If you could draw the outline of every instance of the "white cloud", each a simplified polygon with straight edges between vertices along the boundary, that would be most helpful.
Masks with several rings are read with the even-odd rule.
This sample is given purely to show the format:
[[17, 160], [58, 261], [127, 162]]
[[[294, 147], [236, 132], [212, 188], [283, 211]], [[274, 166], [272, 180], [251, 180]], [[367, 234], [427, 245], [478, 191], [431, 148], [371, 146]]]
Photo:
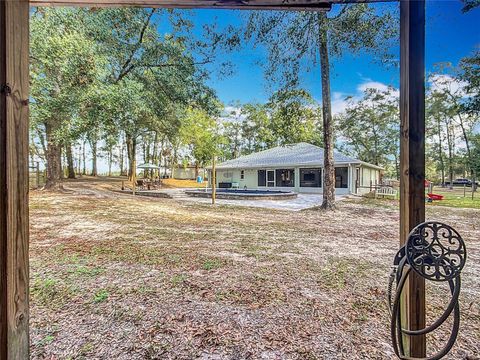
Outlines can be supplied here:
[[380, 82], [373, 81], [369, 80], [366, 81], [362, 83], [357, 86], [357, 91], [361, 93], [368, 89], [376, 89], [380, 91], [387, 91], [389, 88], [389, 86]]
[[[350, 101], [354, 103], [360, 101], [363, 96], [364, 92], [368, 89], [375, 89], [379, 91], [387, 91], [393, 87], [388, 85], [381, 82], [370, 80], [372, 79], [365, 79], [365, 81], [359, 84], [356, 89], [356, 93], [352, 94], [343, 93], [339, 92], [334, 92], [332, 95], [332, 114], [336, 115], [345, 111], [349, 104]], [[393, 88], [392, 97], [398, 98], [399, 94], [399, 89]], [[347, 97], [349, 100], [347, 101]]]
[[333, 92], [332, 97], [331, 106], [332, 104], [332, 113], [333, 115], [337, 115], [345, 111], [347, 107], [348, 104], [346, 99], [349, 95], [345, 93], [337, 92]]
[[467, 82], [462, 81], [451, 76], [447, 74], [435, 74], [429, 77], [429, 81], [431, 88], [431, 92], [448, 90], [454, 95], [462, 96], [463, 97], [467, 95], [465, 88], [467, 86]]
[[241, 109], [240, 107], [230, 106], [225, 106], [223, 111], [221, 115], [221, 119], [226, 122], [242, 122], [246, 117], [245, 115], [241, 113]]
[[357, 91], [363, 94], [367, 89], [375, 89], [379, 91], [385, 91], [392, 90], [392, 93], [393, 97], [399, 97], [399, 90], [383, 83], [367, 79], [366, 81], [362, 83], [357, 87]]
[[477, 123], [473, 128], [472, 130], [473, 134], [480, 134], [480, 123]]
[[[341, 92], [332, 92], [332, 98], [331, 103], [333, 115], [337, 115], [345, 111], [350, 101], [351, 102], [356, 102], [360, 100], [367, 89], [376, 89], [380, 91], [386, 91], [392, 88], [389, 85], [369, 79], [366, 79], [356, 87], [356, 92], [352, 94]], [[234, 106], [225, 106], [221, 116], [222, 120], [228, 122], [240, 122], [245, 119], [245, 115], [241, 114], [241, 108]], [[393, 97], [399, 97], [399, 90], [394, 88], [392, 92]], [[317, 101], [321, 104], [321, 101]]]

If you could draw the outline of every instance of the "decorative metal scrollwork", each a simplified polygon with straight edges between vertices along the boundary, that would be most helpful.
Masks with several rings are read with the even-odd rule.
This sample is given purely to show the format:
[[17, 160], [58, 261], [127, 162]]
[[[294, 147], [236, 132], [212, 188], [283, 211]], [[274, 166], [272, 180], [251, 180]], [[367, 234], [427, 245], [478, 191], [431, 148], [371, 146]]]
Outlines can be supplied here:
[[438, 222], [426, 222], [417, 226], [410, 234], [406, 246], [406, 257], [409, 264], [418, 274], [426, 279], [434, 281], [447, 281], [453, 279], [459, 275], [465, 264], [466, 258], [465, 244], [463, 240], [456, 230], [448, 225]]
[[[461, 285], [460, 274], [466, 262], [466, 248], [463, 240], [456, 230], [445, 224], [438, 222], [427, 222], [420, 224], [411, 231], [405, 246], [398, 251], [394, 259], [394, 267], [389, 279], [388, 294], [389, 309], [391, 313], [391, 337], [394, 350], [398, 358], [412, 360], [416, 359], [405, 355], [404, 348], [404, 335], [415, 336], [428, 334], [442, 325], [453, 312], [453, 323], [451, 335], [443, 348], [436, 354], [425, 359], [432, 360], [440, 359], [450, 351], [454, 344], [458, 334], [460, 322], [460, 310], [458, 302]], [[433, 323], [423, 329], [416, 330], [402, 329], [401, 324], [401, 313], [400, 300], [402, 291], [412, 269], [425, 279], [438, 282], [448, 282], [451, 294], [451, 300], [441, 316]], [[392, 302], [393, 282], [396, 282], [395, 296]]]

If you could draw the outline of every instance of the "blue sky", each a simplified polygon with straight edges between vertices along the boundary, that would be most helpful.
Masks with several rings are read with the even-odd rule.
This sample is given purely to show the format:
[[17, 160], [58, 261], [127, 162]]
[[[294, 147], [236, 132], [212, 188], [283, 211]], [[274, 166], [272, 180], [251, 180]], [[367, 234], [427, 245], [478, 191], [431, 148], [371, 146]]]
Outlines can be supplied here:
[[[463, 57], [471, 53], [480, 46], [480, 7], [466, 14], [462, 14], [461, 9], [462, 5], [459, 0], [431, 0], [427, 2], [426, 53], [426, 61], [427, 73], [432, 71], [434, 64], [440, 62], [451, 62], [455, 64]], [[225, 55], [234, 65], [234, 75], [221, 79], [214, 75], [208, 84], [215, 89], [220, 99], [227, 105], [236, 101], [243, 103], [256, 101], [263, 102], [271, 95], [263, 76], [263, 69], [255, 63], [266, 61], [265, 49], [246, 47], [240, 51]], [[398, 68], [393, 67], [385, 68], [377, 63], [373, 63], [371, 56], [352, 57], [348, 55], [340, 59], [334, 59], [333, 64], [331, 84], [334, 110], [341, 110], [343, 100], [346, 95], [358, 96], [360, 87], [368, 85], [374, 86], [391, 85], [398, 88], [399, 72]], [[197, 10], [192, 18], [196, 25], [210, 24], [216, 21], [222, 27], [230, 24], [237, 25], [242, 23], [240, 11]], [[304, 74], [302, 86], [309, 90], [317, 100], [321, 99], [320, 79], [319, 70]], [[376, 6], [398, 6], [397, 2], [386, 5], [373, 5]]]
[[[466, 14], [461, 13], [462, 5], [459, 0], [427, 0], [427, 28], [426, 61], [427, 73], [432, 71], [434, 63], [443, 62], [451, 62], [455, 64], [463, 57], [470, 54], [476, 49], [480, 48], [480, 7]], [[265, 49], [259, 48], [245, 47], [234, 53], [225, 54], [220, 57], [221, 61], [228, 60], [234, 64], [234, 75], [219, 79], [214, 73], [208, 84], [215, 89], [220, 100], [227, 106], [237, 101], [241, 103], [254, 102], [265, 102], [271, 94], [264, 79], [263, 70], [257, 63], [267, 61]], [[371, 57], [363, 55], [359, 57], [346, 56], [341, 59], [334, 59], [331, 76], [332, 106], [334, 113], [338, 112], [345, 108], [345, 97], [349, 96], [360, 97], [363, 88], [374, 87], [380, 88], [390, 85], [398, 88], [399, 74], [399, 69], [394, 67], [385, 68], [377, 63], [373, 63]], [[206, 24], [212, 24], [216, 21], [220, 27], [242, 24], [241, 12], [224, 10], [198, 10], [193, 12], [191, 18], [195, 25], [197, 35], [201, 35], [201, 25]], [[317, 101], [321, 102], [320, 74], [318, 70], [303, 74], [303, 87], [310, 91]], [[105, 172], [107, 168], [104, 159], [99, 159], [99, 172]], [[373, 5], [376, 6], [398, 6], [398, 2], [385, 5]]]

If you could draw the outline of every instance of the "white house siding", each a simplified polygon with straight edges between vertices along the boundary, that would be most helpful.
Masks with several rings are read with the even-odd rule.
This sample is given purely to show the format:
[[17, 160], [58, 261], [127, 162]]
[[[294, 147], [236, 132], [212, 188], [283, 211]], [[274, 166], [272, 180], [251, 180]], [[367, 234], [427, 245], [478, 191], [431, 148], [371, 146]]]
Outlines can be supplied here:
[[[322, 186], [324, 182], [323, 175], [323, 168], [313, 166], [291, 167], [286, 166], [281, 169], [294, 169], [295, 187], [267, 187], [258, 187], [258, 170], [275, 170], [281, 168], [244, 169], [244, 178], [241, 180], [241, 173], [242, 169], [217, 169], [217, 186], [221, 183], [225, 182], [230, 183], [238, 183], [240, 189], [246, 188], [251, 189], [279, 190], [292, 191], [303, 193], [323, 193], [323, 187], [304, 187], [300, 187], [300, 169], [307, 168], [309, 169], [318, 168], [322, 169]], [[347, 188], [336, 188], [336, 195], [344, 195], [357, 192], [358, 193], [364, 193], [362, 188], [356, 189], [356, 169], [358, 165], [342, 165], [336, 167], [346, 167], [348, 170], [348, 175]], [[368, 186], [370, 183], [370, 179], [377, 179], [377, 183], [379, 180], [379, 170], [367, 168], [361, 165], [360, 172], [364, 178], [359, 181], [365, 183], [366, 176], [368, 176]]]
[[[238, 183], [240, 188], [258, 189], [258, 170], [294, 169], [294, 187], [260, 187], [260, 189], [267, 189], [288, 190], [309, 193], [323, 193], [323, 187], [300, 187], [300, 168], [311, 169], [323, 169], [324, 149], [308, 143], [299, 143], [288, 145], [280, 146], [246, 155], [217, 164], [217, 182]], [[334, 151], [333, 158], [336, 168], [343, 167], [347, 169], [345, 176], [341, 180], [344, 187], [335, 189], [337, 194], [361, 193], [370, 192], [370, 184], [374, 185], [380, 182], [380, 168], [372, 164], [368, 164]], [[245, 177], [241, 179], [242, 169]], [[357, 168], [359, 172], [357, 177]]]
[[380, 183], [380, 170], [364, 166], [360, 166], [360, 173], [359, 186], [357, 190], [357, 194], [362, 195], [371, 192], [371, 186], [375, 186], [375, 185]]

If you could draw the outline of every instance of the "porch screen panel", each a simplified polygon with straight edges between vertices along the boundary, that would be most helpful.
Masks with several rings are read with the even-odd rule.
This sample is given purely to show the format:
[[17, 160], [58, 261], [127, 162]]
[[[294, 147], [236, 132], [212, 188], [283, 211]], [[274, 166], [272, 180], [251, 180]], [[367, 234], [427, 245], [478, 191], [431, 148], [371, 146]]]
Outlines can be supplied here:
[[322, 187], [321, 169], [319, 168], [314, 168], [310, 169], [300, 169], [300, 187]]
[[265, 187], [266, 185], [266, 170], [258, 170], [258, 186], [261, 187]]
[[346, 167], [339, 167], [335, 168], [335, 188], [348, 188], [348, 168]]
[[294, 169], [277, 169], [276, 172], [276, 186], [279, 187], [293, 187], [295, 186], [294, 181]]

